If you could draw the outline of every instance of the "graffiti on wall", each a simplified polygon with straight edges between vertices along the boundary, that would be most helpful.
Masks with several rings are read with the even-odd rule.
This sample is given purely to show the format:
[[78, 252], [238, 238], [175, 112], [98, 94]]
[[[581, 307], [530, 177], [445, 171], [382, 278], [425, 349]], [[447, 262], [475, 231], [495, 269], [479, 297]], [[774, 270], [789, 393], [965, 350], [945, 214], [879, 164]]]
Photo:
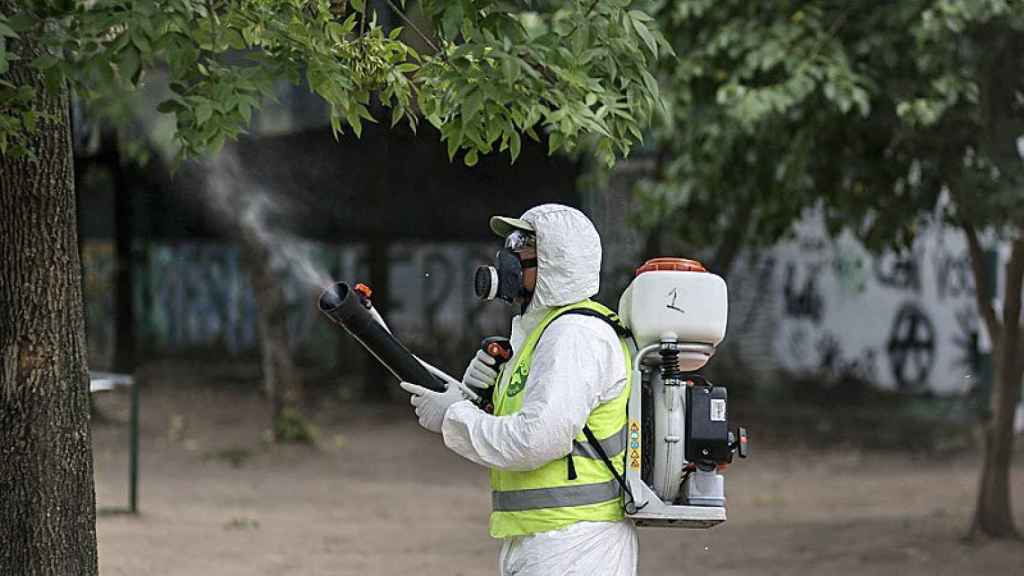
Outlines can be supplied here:
[[947, 298], [954, 299], [973, 296], [975, 292], [975, 283], [968, 254], [966, 252], [954, 254], [943, 251], [937, 251], [934, 258], [935, 284], [939, 299], [943, 301]]
[[798, 226], [796, 238], [770, 250], [783, 269], [782, 279], [774, 284], [775, 295], [784, 304], [774, 333], [775, 355], [780, 367], [799, 373], [826, 374], [833, 377], [855, 377], [893, 389], [911, 392], [926, 390], [954, 393], [965, 391], [977, 366], [978, 324], [973, 304], [975, 286], [966, 249], [960, 233], [937, 227], [920, 236], [912, 251], [904, 254], [870, 255], [853, 237], [828, 238], [820, 221], [810, 217]]
[[886, 345], [893, 378], [898, 389], [902, 391], [918, 391], [924, 387], [935, 363], [936, 345], [935, 329], [927, 314], [916, 304], [908, 302], [903, 305], [893, 319], [889, 337]]
[[917, 292], [921, 292], [920, 254], [915, 252], [908, 254], [897, 254], [887, 253], [873, 259], [873, 266], [876, 280], [882, 286], [896, 290]]
[[817, 284], [817, 279], [821, 271], [822, 265], [815, 263], [804, 267], [801, 273], [802, 283], [796, 279], [798, 275], [798, 265], [793, 262], [787, 262], [783, 289], [784, 311], [789, 318], [806, 319], [821, 324], [824, 303]]
[[[150, 247], [147, 264], [137, 272], [137, 302], [142, 305], [137, 308], [141, 323], [139, 333], [150, 347], [160, 350], [178, 351], [184, 349], [215, 346], [233, 353], [253, 347], [256, 341], [255, 323], [251, 321], [255, 302], [245, 280], [239, 251], [222, 245], [190, 243]], [[293, 324], [294, 317], [289, 316], [289, 325]]]
[[[255, 301], [238, 248], [228, 244], [192, 242], [148, 245], [137, 267], [134, 299], [137, 319], [136, 331], [142, 348], [154, 353], [175, 352], [203, 349], [239, 354], [256, 350], [257, 340]], [[458, 341], [506, 331], [510, 312], [500, 305], [480, 303], [473, 294], [472, 275], [477, 264], [489, 261], [493, 246], [470, 244], [394, 244], [389, 251], [390, 297], [387, 304], [389, 324], [399, 333], [413, 341]], [[116, 265], [111, 244], [87, 242], [83, 249], [83, 259], [87, 275], [86, 298], [91, 359], [98, 365], [105, 365], [112, 357], [114, 342], [113, 272]], [[287, 275], [281, 279], [288, 312], [288, 337], [297, 351], [330, 354], [334, 339], [323, 337], [337, 331], [321, 318], [314, 305], [318, 294], [298, 279]], [[354, 282], [368, 279], [367, 251], [364, 246], [332, 246], [310, 243], [303, 247], [317, 264], [333, 278]]]

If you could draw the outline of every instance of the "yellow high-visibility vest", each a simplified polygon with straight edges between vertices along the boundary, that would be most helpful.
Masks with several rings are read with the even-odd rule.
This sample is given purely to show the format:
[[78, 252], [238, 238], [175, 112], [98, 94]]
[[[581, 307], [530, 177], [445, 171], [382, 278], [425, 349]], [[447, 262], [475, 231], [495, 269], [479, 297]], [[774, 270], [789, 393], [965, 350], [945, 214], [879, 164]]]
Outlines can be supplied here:
[[[574, 440], [572, 453], [554, 460], [534, 470], [522, 471], [490, 469], [493, 509], [490, 519], [490, 534], [497, 538], [524, 535], [553, 530], [581, 521], [615, 521], [624, 518], [623, 494], [620, 485], [582, 432]], [[534, 350], [545, 328], [558, 317], [570, 311], [584, 309], [597, 312], [615, 322], [619, 322], [615, 313], [601, 304], [587, 300], [552, 310], [530, 333], [516, 357], [502, 369], [494, 396], [494, 415], [499, 416], [514, 414], [520, 410]], [[588, 417], [587, 424], [620, 474], [624, 473], [624, 453], [627, 441], [627, 404], [632, 383], [631, 354], [624, 338], [620, 337], [627, 375], [626, 387], [618, 396], [597, 406]]]

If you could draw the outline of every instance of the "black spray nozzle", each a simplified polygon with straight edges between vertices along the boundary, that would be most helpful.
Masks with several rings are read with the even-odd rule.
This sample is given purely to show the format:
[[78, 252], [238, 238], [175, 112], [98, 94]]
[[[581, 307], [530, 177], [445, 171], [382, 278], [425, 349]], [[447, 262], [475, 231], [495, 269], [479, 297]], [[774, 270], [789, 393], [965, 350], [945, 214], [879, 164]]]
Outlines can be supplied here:
[[350, 288], [346, 283], [340, 282], [323, 290], [318, 302], [318, 309], [333, 321], [339, 324], [372, 354], [375, 358], [400, 380], [410, 382], [438, 392], [443, 392], [445, 388], [444, 384], [430, 373], [387, 329], [374, 319], [359, 292]]
[[329, 316], [331, 316], [331, 312], [338, 308], [342, 302], [342, 298], [339, 295], [337, 286], [343, 286], [347, 292], [348, 289], [346, 284], [341, 283], [336, 286], [327, 287], [323, 291], [319, 299], [318, 306], [320, 310]]

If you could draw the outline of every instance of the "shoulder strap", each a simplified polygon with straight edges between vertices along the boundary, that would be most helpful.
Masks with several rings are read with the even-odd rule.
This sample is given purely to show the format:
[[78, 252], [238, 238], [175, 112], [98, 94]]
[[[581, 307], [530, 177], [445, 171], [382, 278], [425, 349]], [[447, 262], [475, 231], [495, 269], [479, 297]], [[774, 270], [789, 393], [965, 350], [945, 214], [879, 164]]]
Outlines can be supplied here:
[[603, 447], [592, 431], [586, 424], [583, 429], [583, 432], [590, 444], [595, 450], [621, 487], [623, 489], [624, 495], [628, 497], [626, 505], [628, 511], [631, 507], [635, 512], [635, 499], [630, 489], [622, 475], [617, 471]]
[[559, 316], [574, 314], [588, 316], [598, 318], [602, 320], [614, 329], [617, 334], [621, 337], [631, 338], [633, 333], [624, 325], [618, 315], [614, 313], [607, 315], [592, 309], [586, 308], [576, 308], [564, 312]]

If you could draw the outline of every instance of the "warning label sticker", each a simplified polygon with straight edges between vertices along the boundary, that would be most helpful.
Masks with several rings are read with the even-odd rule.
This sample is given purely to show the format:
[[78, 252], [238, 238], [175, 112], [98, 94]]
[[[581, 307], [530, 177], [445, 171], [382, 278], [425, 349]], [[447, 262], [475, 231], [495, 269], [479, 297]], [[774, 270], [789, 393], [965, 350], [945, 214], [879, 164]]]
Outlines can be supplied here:
[[726, 421], [726, 400], [722, 399], [712, 399], [710, 402], [710, 421]]
[[631, 469], [639, 471], [641, 467], [640, 444], [640, 427], [639, 422], [631, 419], [629, 427], [629, 465]]

